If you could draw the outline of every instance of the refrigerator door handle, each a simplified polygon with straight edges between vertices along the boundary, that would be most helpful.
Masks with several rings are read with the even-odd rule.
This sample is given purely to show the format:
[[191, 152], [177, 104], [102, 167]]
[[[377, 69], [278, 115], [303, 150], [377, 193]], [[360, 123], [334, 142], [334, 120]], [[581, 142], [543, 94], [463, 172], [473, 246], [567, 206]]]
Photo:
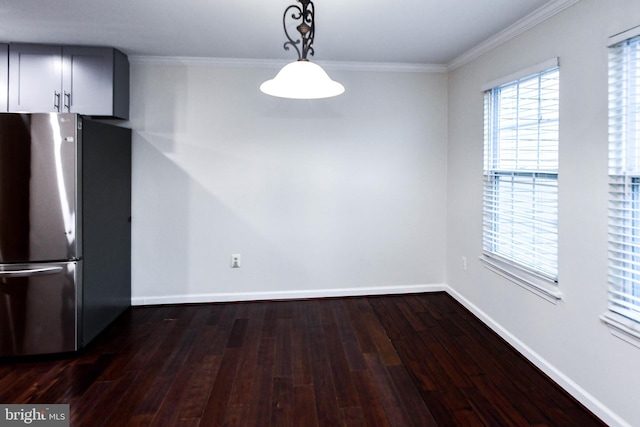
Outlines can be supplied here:
[[59, 266], [52, 267], [43, 267], [28, 269], [4, 270], [0, 270], [0, 278], [5, 277], [27, 277], [40, 275], [55, 274], [59, 273], [63, 271], [63, 267]]

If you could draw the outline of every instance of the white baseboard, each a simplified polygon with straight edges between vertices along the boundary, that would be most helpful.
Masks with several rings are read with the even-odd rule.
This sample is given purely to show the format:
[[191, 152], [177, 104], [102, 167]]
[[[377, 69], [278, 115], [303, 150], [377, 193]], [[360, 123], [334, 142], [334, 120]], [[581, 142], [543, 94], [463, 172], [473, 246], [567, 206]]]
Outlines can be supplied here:
[[631, 424], [625, 421], [585, 390], [550, 363], [513, 335], [505, 328], [457, 292], [448, 286], [446, 286], [446, 292], [448, 293], [470, 311], [484, 323], [554, 381], [561, 387], [591, 411], [609, 426], [627, 427], [631, 427]]
[[446, 291], [449, 286], [442, 284], [430, 284], [428, 285], [410, 285], [394, 286], [362, 287], [327, 289], [284, 291], [258, 292], [218, 293], [173, 295], [142, 297], [132, 297], [133, 306], [146, 305], [175, 304], [250, 301], [319, 298], [336, 297], [417, 293]]
[[444, 284], [432, 284], [428, 285], [417, 285], [343, 288], [287, 291], [258, 292], [193, 294], [141, 297], [132, 297], [132, 306], [149, 305], [200, 303], [275, 300], [318, 298], [394, 294], [421, 293], [445, 291], [471, 312], [543, 372], [581, 403], [610, 426], [632, 427], [625, 421], [550, 363], [513, 335], [504, 327], [449, 286]]

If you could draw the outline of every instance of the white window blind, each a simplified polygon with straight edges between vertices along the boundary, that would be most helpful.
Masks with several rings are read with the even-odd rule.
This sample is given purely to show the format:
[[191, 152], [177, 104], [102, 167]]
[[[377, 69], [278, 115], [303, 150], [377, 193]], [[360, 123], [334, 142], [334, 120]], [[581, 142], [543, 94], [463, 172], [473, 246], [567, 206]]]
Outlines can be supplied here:
[[490, 89], [485, 92], [485, 123], [483, 200], [484, 204], [483, 231], [483, 248], [486, 256], [501, 259], [555, 282], [557, 277], [558, 140], [559, 126], [559, 68], [556, 63], [553, 67]]
[[640, 35], [611, 46], [609, 50], [609, 309], [613, 312], [633, 320], [640, 322]]

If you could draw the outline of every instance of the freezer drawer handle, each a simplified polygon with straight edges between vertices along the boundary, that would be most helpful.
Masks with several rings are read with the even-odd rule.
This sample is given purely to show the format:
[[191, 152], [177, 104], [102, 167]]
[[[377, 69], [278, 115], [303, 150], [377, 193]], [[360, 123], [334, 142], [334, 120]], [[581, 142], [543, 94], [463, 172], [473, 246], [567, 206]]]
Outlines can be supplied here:
[[26, 277], [39, 275], [54, 274], [61, 272], [64, 268], [60, 266], [54, 267], [46, 267], [29, 269], [13, 270], [0, 270], [0, 277], [6, 276], [11, 277]]

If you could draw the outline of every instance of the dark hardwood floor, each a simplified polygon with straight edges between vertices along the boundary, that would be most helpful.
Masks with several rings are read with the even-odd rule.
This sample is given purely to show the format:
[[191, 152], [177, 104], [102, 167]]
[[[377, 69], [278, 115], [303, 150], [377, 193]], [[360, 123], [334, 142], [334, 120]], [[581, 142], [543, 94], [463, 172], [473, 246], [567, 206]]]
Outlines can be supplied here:
[[540, 372], [446, 293], [308, 300], [168, 306], [133, 307], [83, 351], [76, 355], [16, 362], [4, 360], [0, 364], [0, 403], [69, 403], [72, 426], [325, 426], [591, 426], [605, 425]]

